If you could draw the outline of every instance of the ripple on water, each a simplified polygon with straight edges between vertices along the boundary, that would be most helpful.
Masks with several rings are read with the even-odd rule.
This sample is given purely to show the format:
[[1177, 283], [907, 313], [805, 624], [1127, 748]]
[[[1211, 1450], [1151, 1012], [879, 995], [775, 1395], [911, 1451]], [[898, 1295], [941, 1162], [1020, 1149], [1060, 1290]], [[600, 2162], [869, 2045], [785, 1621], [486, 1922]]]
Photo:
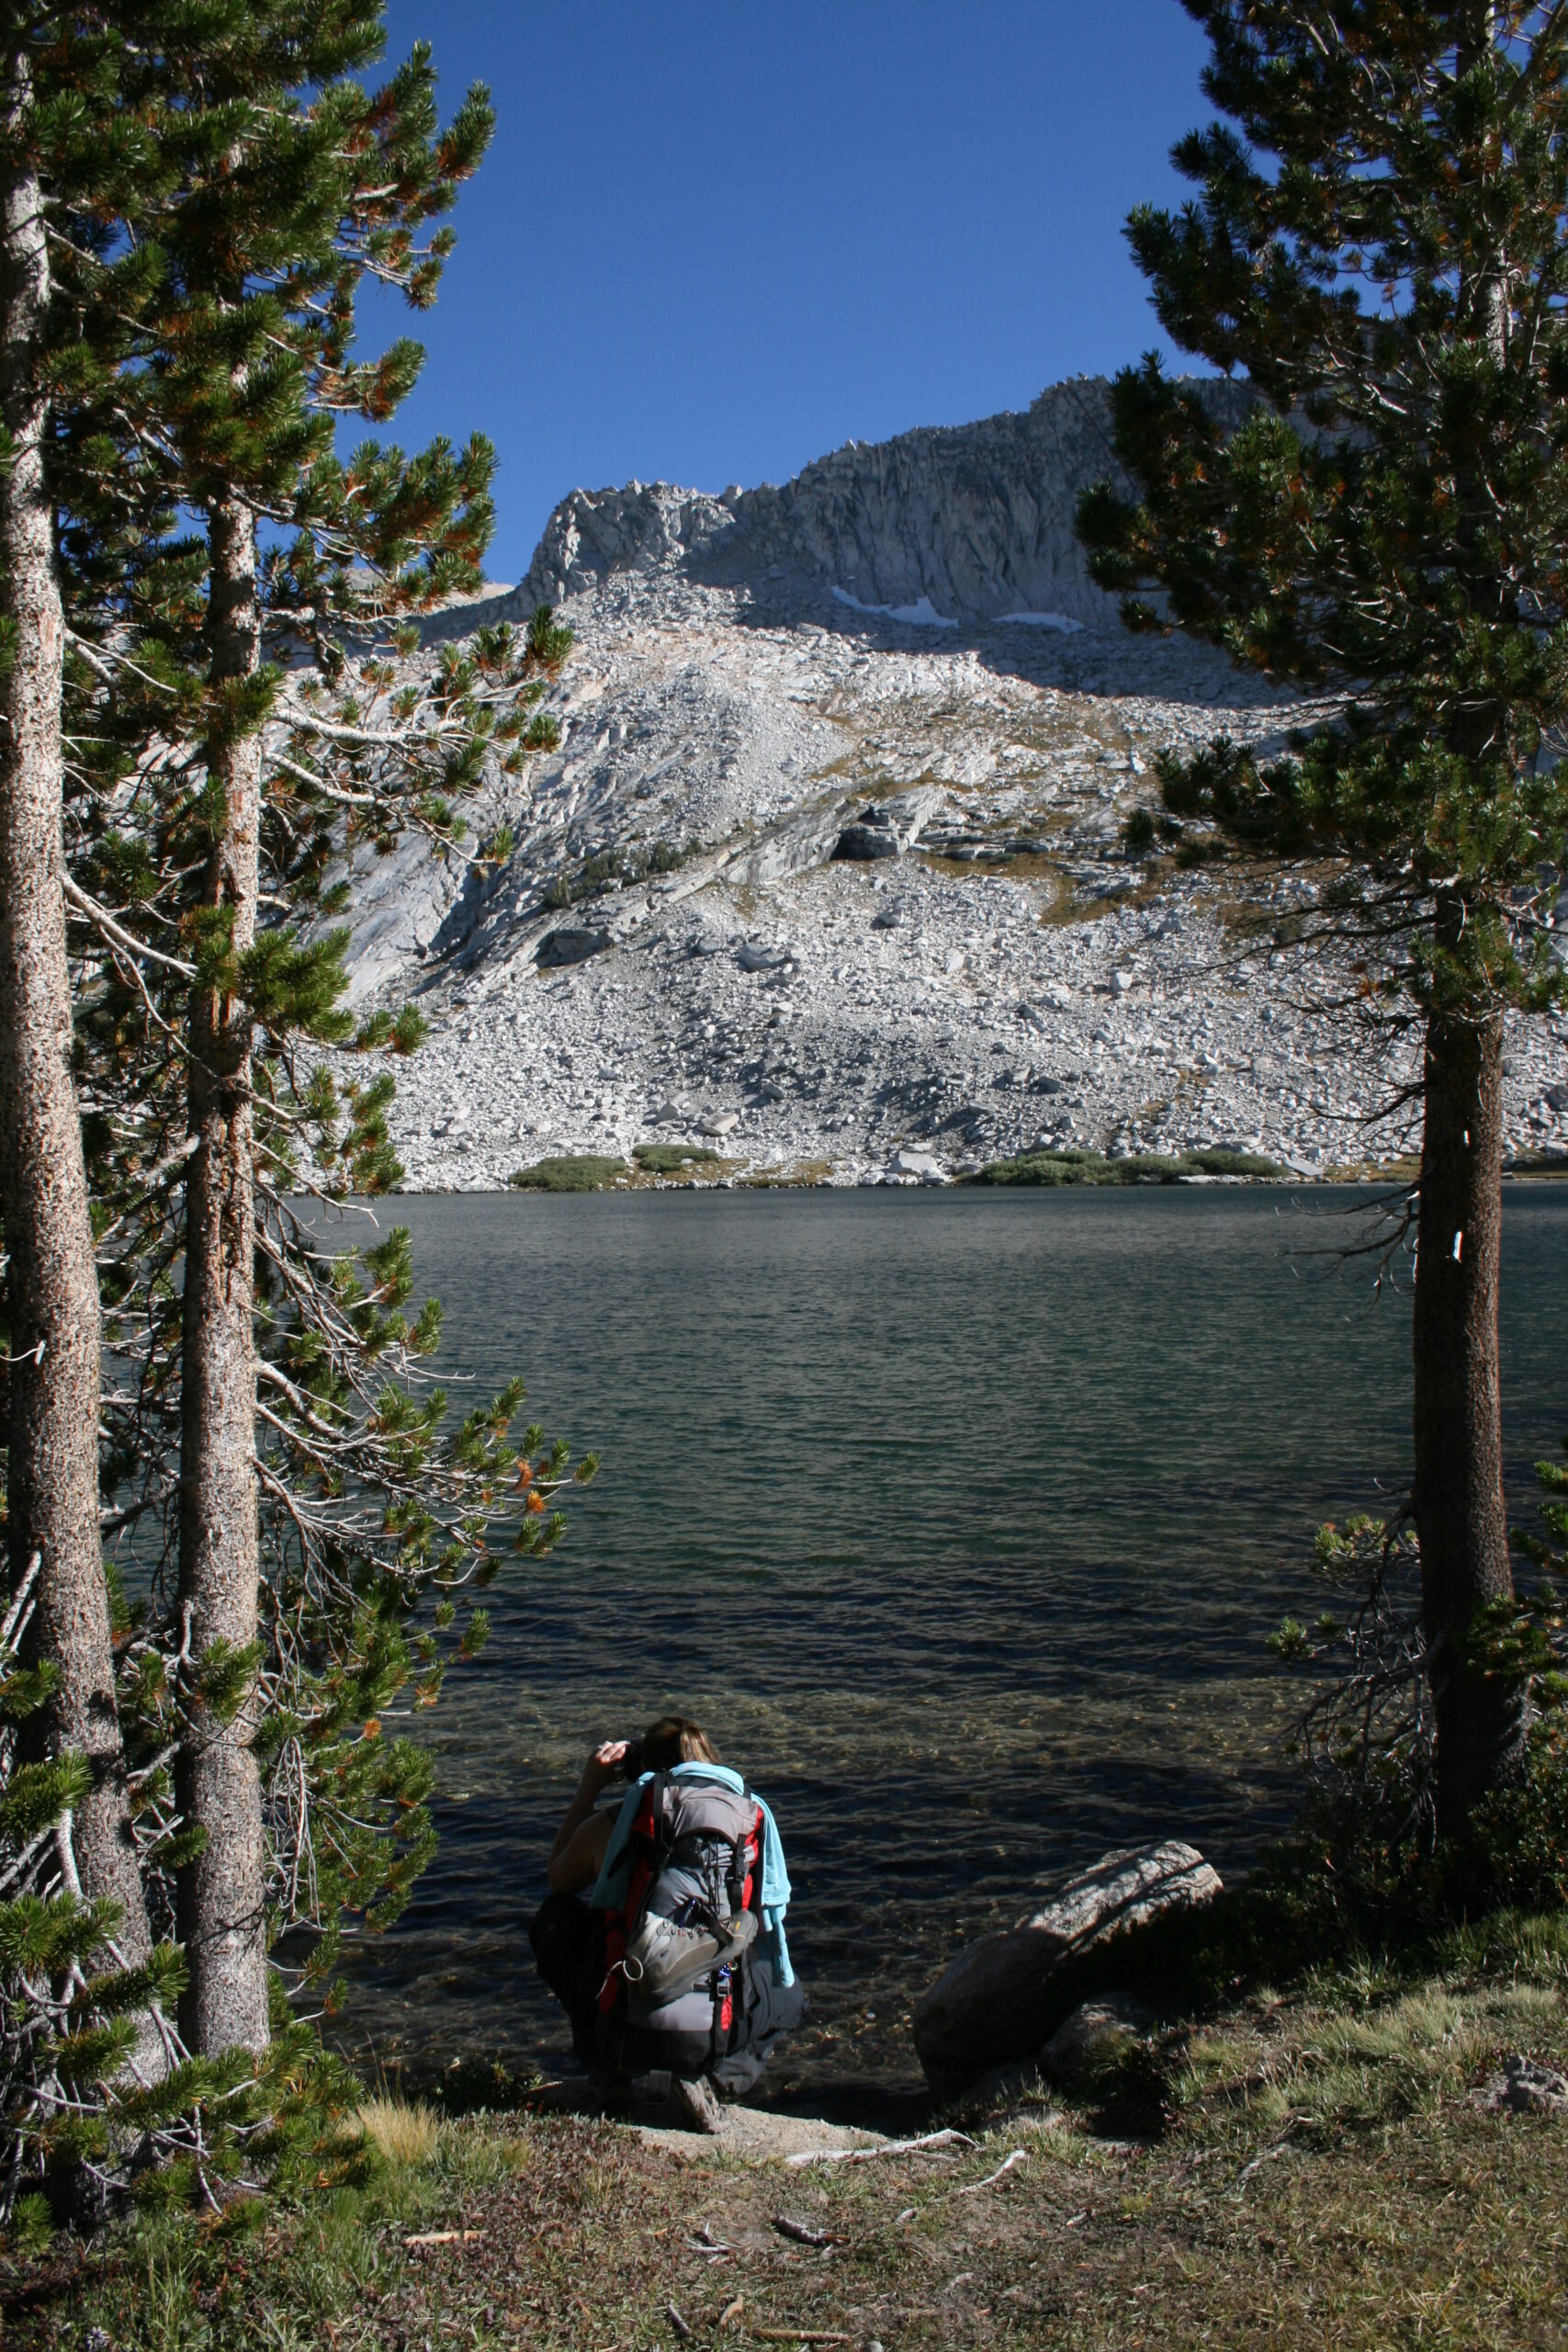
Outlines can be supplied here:
[[[814, 2003], [795, 2070], [908, 2073], [908, 2007], [950, 1943], [1014, 1906], [1021, 1885], [1125, 1840], [1179, 1832], [1234, 1869], [1281, 1817], [1288, 1786], [1280, 1747], [1293, 1695], [1271, 1669], [1263, 1638], [1286, 1611], [1312, 1607], [1311, 1532], [1319, 1520], [1399, 1488], [1408, 1474], [1408, 1306], [1336, 1254], [1358, 1232], [1351, 1193], [1177, 1189], [1145, 1193], [809, 1193], [408, 1198], [379, 1212], [412, 1227], [420, 1276], [448, 1310], [441, 1370], [489, 1387], [521, 1370], [537, 1417], [604, 1459], [559, 1552], [496, 1588], [491, 1647], [412, 1728], [440, 1757], [440, 1853], [395, 1929], [354, 1955], [344, 2032], [384, 2050], [560, 2052], [562, 2035], [533, 1976], [525, 1924], [543, 1890], [543, 1858], [587, 1747], [675, 1705], [700, 1717], [776, 1809], [795, 1883], [790, 1944]], [[1530, 1462], [1554, 1444], [1565, 1408], [1555, 1313], [1568, 1271], [1568, 1190], [1511, 1187], [1505, 1226], [1505, 1384], [1512, 1498], [1523, 1510]]]

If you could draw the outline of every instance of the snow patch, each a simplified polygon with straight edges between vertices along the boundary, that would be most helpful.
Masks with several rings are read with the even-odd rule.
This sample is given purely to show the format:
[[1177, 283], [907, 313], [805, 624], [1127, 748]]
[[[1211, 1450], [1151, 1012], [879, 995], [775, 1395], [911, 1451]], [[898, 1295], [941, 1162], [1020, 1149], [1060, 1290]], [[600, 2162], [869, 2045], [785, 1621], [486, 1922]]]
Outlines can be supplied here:
[[994, 625], [1019, 625], [1050, 629], [1064, 633], [1082, 633], [1084, 623], [1066, 616], [1052, 612], [1016, 611], [998, 616]]
[[830, 591], [835, 599], [859, 612], [887, 616], [908, 625], [955, 629], [959, 625], [957, 620], [937, 614], [928, 596], [922, 595], [915, 604], [896, 607], [885, 605], [873, 605], [864, 603], [842, 588], [836, 585]]

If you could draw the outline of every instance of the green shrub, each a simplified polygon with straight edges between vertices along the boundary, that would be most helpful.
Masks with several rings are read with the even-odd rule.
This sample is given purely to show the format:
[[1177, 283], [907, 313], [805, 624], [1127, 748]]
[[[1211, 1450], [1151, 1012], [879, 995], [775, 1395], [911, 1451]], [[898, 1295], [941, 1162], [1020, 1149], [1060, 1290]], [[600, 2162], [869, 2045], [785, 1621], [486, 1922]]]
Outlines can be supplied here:
[[622, 880], [626, 863], [618, 853], [603, 853], [585, 860], [574, 873], [558, 876], [545, 893], [543, 903], [548, 909], [564, 910]]
[[647, 850], [600, 853], [584, 860], [575, 871], [558, 876], [544, 895], [544, 906], [561, 910], [615, 886], [630, 886], [677, 871], [700, 851], [700, 843], [692, 840], [682, 846], [659, 842]]
[[1472, 1899], [1478, 1894], [1486, 1904], [1541, 1914], [1568, 1909], [1568, 1727], [1560, 1710], [1535, 1724], [1528, 1747], [1525, 1773], [1518, 1782], [1492, 1794], [1478, 1810], [1470, 1826], [1463, 1892]]
[[633, 1158], [639, 1168], [651, 1174], [674, 1174], [694, 1164], [717, 1164], [719, 1154], [709, 1146], [695, 1144], [643, 1143], [634, 1148]]
[[1472, 1821], [1470, 1839], [1478, 1890], [1491, 1903], [1542, 1912], [1568, 1907], [1568, 1443], [1564, 1438], [1559, 1459], [1536, 1463], [1541, 1529], [1515, 1529], [1514, 1548], [1534, 1574], [1533, 1585], [1520, 1566], [1515, 1601], [1487, 1610], [1472, 1637], [1484, 1663], [1521, 1690], [1529, 1726], [1521, 1777], [1488, 1797]]
[[987, 1164], [964, 1181], [988, 1185], [1018, 1185], [1042, 1187], [1071, 1185], [1116, 1186], [1152, 1182], [1174, 1182], [1182, 1177], [1202, 1174], [1278, 1179], [1286, 1171], [1262, 1155], [1207, 1148], [1174, 1156], [1146, 1153], [1114, 1159], [1083, 1149], [1068, 1148], [1024, 1155]]
[[1051, 1186], [1100, 1182], [1107, 1180], [1096, 1171], [1109, 1166], [1100, 1156], [1075, 1150], [1066, 1150], [1030, 1154], [989, 1163], [963, 1181], [979, 1184]]
[[1289, 1618], [1269, 1643], [1279, 1658], [1311, 1673], [1317, 1686], [1296, 1727], [1295, 1744], [1309, 1786], [1297, 1837], [1321, 1853], [1343, 1897], [1395, 1905], [1427, 1921], [1509, 1908], [1550, 1913], [1568, 1905], [1568, 1446], [1562, 1461], [1538, 1463], [1541, 1531], [1514, 1530], [1514, 1548], [1536, 1573], [1533, 1586], [1522, 1569], [1513, 1595], [1478, 1609], [1464, 1642], [1471, 1661], [1506, 1703], [1517, 1705], [1527, 1732], [1516, 1770], [1489, 1793], [1458, 1835], [1438, 1837], [1432, 1710], [1421, 1612], [1419, 1551], [1408, 1505], [1386, 1519], [1362, 1513], [1318, 1531], [1317, 1566], [1342, 1600], [1308, 1628]]
[[592, 1155], [569, 1155], [546, 1158], [529, 1167], [514, 1172], [508, 1181], [512, 1189], [557, 1193], [581, 1193], [600, 1191], [628, 1173], [627, 1162], [619, 1158]]

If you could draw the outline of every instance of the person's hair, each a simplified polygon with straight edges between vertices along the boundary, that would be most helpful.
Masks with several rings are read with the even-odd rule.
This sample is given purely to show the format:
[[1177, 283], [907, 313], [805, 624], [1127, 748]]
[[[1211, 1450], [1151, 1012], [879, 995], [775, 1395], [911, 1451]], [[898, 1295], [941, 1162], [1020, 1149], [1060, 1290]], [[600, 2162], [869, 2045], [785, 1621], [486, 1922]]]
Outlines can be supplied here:
[[681, 1762], [719, 1762], [718, 1755], [707, 1736], [694, 1720], [676, 1715], [668, 1715], [656, 1720], [643, 1734], [641, 1743], [641, 1764], [646, 1770], [667, 1770]]

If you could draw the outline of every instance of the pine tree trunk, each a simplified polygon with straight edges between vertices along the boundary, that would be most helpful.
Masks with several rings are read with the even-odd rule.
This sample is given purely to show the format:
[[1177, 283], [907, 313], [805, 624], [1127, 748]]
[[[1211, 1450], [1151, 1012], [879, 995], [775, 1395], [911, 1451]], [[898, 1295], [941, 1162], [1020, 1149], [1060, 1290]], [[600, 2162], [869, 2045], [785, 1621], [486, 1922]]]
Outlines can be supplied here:
[[[1503, 1479], [1498, 1316], [1502, 1205], [1503, 1018], [1500, 1011], [1472, 1020], [1437, 1012], [1428, 1015], [1424, 1068], [1424, 1117], [1414, 1325], [1415, 1508], [1437, 1736], [1437, 1814], [1440, 1832], [1458, 1832], [1481, 1799], [1508, 1776], [1522, 1754], [1523, 1710], [1520, 1696], [1469, 1662], [1466, 1649], [1477, 1610], [1513, 1592]], [[1502, 625], [1517, 613], [1514, 589], [1495, 567], [1493, 488], [1478, 464], [1460, 469], [1454, 538], [1458, 571], [1475, 610]], [[1498, 251], [1489, 267], [1460, 276], [1459, 319], [1497, 367], [1506, 362], [1510, 311], [1507, 255]], [[1477, 0], [1457, 39], [1460, 78], [1494, 51], [1502, 31], [1496, 0]], [[1450, 730], [1450, 749], [1479, 763], [1500, 736], [1498, 709], [1461, 705]], [[1459, 893], [1439, 888], [1435, 908], [1436, 943], [1445, 955], [1457, 955], [1469, 918]], [[1493, 168], [1491, 142], [1481, 141], [1470, 159], [1484, 177]]]
[[[259, 1538], [254, 1450], [254, 1225], [250, 1019], [233, 997], [197, 988], [192, 1001], [189, 1125], [197, 1144], [188, 1165], [183, 1328], [179, 1592], [183, 1631], [195, 1670], [187, 1683], [186, 1727], [176, 1769], [182, 1813], [206, 1834], [204, 1850], [178, 1874], [178, 1918], [190, 1973], [180, 2017], [186, 2045], [200, 2055], [265, 2044], [269, 2037], [261, 1787], [253, 1746], [256, 1724], [254, 1678], [237, 1712], [206, 1703], [198, 1686], [201, 1662], [216, 1643], [243, 1652], [256, 1641], [258, 1619]], [[236, 953], [254, 943], [256, 923], [261, 752], [258, 734], [216, 735], [209, 747], [209, 772], [221, 795], [221, 814], [205, 895], [209, 905], [229, 910]], [[260, 635], [253, 522], [243, 506], [231, 502], [209, 510], [209, 652], [213, 688], [254, 674], [259, 664]]]
[[[0, 194], [0, 410], [12, 444], [12, 463], [0, 473], [0, 611], [13, 638], [10, 664], [0, 678], [0, 1204], [9, 1261], [8, 1549], [14, 1580], [36, 1555], [40, 1565], [28, 1655], [57, 1668], [57, 1687], [31, 1727], [47, 1752], [78, 1751], [91, 1766], [92, 1790], [73, 1819], [72, 1841], [84, 1894], [121, 1905], [116, 1942], [129, 1964], [142, 1962], [152, 1944], [131, 1837], [97, 1513], [101, 1323], [96, 1259], [72, 1057], [72, 1000], [64, 915], [61, 695], [64, 632], [44, 463], [47, 403], [38, 386], [37, 346], [51, 290], [40, 187], [30, 174], [7, 172]], [[0, 130], [11, 151], [30, 94], [25, 61], [14, 57], [5, 63]]]
[[1513, 1592], [1503, 1485], [1498, 1324], [1501, 1205], [1503, 1021], [1500, 1013], [1472, 1023], [1435, 1013], [1428, 1019], [1414, 1326], [1416, 1514], [1438, 1736], [1438, 1814], [1442, 1831], [1458, 1830], [1479, 1799], [1506, 1776], [1520, 1752], [1523, 1722], [1517, 1697], [1466, 1662], [1465, 1642], [1477, 1609]]

